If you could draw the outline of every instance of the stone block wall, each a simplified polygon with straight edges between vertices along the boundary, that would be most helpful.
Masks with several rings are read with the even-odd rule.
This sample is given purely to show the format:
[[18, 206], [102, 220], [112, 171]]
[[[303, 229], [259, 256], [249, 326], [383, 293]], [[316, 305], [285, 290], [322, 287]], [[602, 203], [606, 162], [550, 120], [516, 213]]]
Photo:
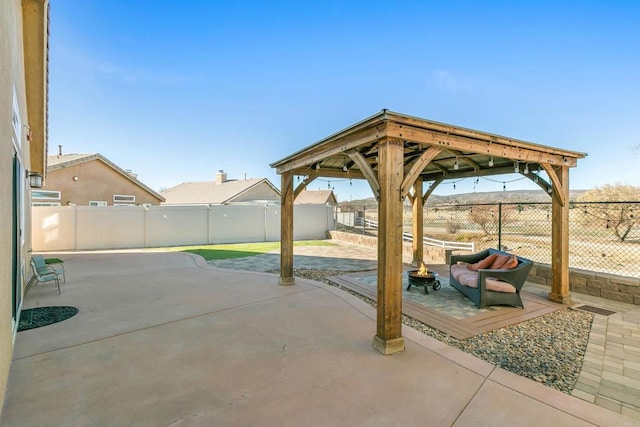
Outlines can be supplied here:
[[[336, 240], [344, 241], [350, 243], [370, 247], [376, 249], [377, 247], [377, 237], [375, 236], [351, 233], [332, 230], [328, 232], [330, 238]], [[423, 261], [428, 264], [448, 264], [449, 258], [453, 251], [448, 249], [434, 247], [424, 245], [423, 250], [424, 257]], [[413, 248], [411, 242], [403, 242], [403, 261], [406, 263], [411, 263], [413, 259]], [[455, 251], [462, 253], [468, 253], [464, 251]]]
[[[606, 299], [640, 305], [640, 278], [634, 278], [578, 269], [570, 268], [570, 291], [596, 296]], [[337, 231], [329, 231], [329, 238], [374, 248], [377, 248], [377, 237]], [[531, 282], [546, 285], [551, 289], [551, 265], [535, 263], [527, 279]], [[424, 262], [428, 264], [447, 264], [452, 251], [434, 247], [424, 246]], [[403, 242], [403, 260], [407, 263], [412, 262], [412, 245], [408, 242]], [[469, 253], [462, 251], [456, 251], [456, 253]]]
[[[634, 278], [585, 270], [570, 268], [569, 274], [570, 290], [573, 292], [586, 294], [600, 297], [606, 299], [633, 304], [640, 305], [640, 278]], [[536, 283], [547, 285], [551, 288], [551, 266], [547, 264], [541, 264], [535, 263], [530, 273], [527, 280]]]

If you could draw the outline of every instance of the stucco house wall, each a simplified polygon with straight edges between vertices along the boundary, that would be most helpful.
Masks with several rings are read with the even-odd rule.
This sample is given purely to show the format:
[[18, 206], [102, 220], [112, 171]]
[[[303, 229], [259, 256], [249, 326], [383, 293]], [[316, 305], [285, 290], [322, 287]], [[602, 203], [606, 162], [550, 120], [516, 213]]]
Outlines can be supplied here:
[[47, 175], [46, 183], [42, 189], [49, 191], [61, 191], [60, 204], [64, 206], [69, 204], [88, 205], [90, 201], [98, 201], [105, 202], [109, 206], [115, 205], [114, 200], [114, 195], [126, 195], [135, 196], [135, 201], [130, 204], [144, 204], [159, 205], [162, 200], [127, 178], [99, 159], [89, 161], [54, 170], [50, 169]]
[[22, 298], [22, 290], [27, 279], [31, 241], [30, 227], [31, 215], [27, 176], [27, 171], [44, 172], [44, 160], [46, 149], [46, 75], [48, 8], [48, 0], [2, 0], [0, 4], [0, 219], [0, 313], [0, 410], [3, 403], [13, 350], [14, 339], [17, 326], [17, 316], [14, 312], [15, 301], [20, 302]]
[[236, 202], [244, 202], [260, 200], [265, 200], [280, 201], [280, 194], [270, 185], [265, 181], [256, 186], [251, 188], [245, 192], [238, 195], [233, 201]]

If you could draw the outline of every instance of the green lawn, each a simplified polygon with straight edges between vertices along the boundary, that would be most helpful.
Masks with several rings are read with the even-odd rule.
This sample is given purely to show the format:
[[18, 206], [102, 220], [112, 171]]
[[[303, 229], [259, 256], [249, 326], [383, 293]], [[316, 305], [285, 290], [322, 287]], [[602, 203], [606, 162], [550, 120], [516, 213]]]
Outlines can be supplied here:
[[[210, 245], [188, 246], [164, 248], [154, 248], [153, 251], [177, 251], [194, 253], [201, 256], [207, 260], [213, 260], [237, 258], [253, 256], [269, 252], [280, 248], [280, 242], [261, 242], [257, 243], [242, 243], [232, 244]], [[336, 244], [323, 240], [311, 240], [307, 241], [294, 241], [294, 246], [337, 246]]]

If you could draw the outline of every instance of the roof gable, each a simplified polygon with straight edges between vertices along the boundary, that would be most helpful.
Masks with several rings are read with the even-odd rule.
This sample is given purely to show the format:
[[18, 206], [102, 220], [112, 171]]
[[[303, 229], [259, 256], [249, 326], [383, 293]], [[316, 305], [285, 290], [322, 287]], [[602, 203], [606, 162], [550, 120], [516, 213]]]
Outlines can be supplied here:
[[68, 167], [85, 163], [96, 160], [103, 163], [128, 180], [161, 201], [165, 200], [163, 196], [140, 181], [129, 173], [118, 166], [99, 153], [95, 153], [91, 154], [67, 154], [51, 156], [48, 156], [47, 161], [47, 171], [49, 172], [62, 169]]
[[294, 201], [295, 204], [324, 204], [329, 203], [333, 204], [338, 203], [332, 190], [307, 190], [301, 192]]

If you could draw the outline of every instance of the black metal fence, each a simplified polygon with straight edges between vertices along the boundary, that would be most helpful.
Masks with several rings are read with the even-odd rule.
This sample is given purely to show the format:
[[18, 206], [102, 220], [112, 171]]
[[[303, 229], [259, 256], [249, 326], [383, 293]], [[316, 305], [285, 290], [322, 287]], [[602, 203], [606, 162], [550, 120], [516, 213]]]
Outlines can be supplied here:
[[[500, 248], [541, 263], [551, 264], [551, 231], [552, 223], [550, 203], [494, 203], [483, 204], [426, 206], [424, 214], [424, 235], [431, 238], [450, 241], [473, 242], [477, 251], [490, 247]], [[640, 201], [623, 202], [571, 202], [569, 212], [569, 263], [571, 267], [592, 271], [609, 273], [632, 277], [640, 277]], [[355, 224], [349, 225], [337, 218], [337, 228], [366, 233], [367, 228], [359, 218], [377, 222], [377, 206], [352, 204], [338, 208], [337, 215], [346, 214], [355, 219]], [[412, 208], [406, 205], [404, 216], [405, 231], [411, 232]]]

